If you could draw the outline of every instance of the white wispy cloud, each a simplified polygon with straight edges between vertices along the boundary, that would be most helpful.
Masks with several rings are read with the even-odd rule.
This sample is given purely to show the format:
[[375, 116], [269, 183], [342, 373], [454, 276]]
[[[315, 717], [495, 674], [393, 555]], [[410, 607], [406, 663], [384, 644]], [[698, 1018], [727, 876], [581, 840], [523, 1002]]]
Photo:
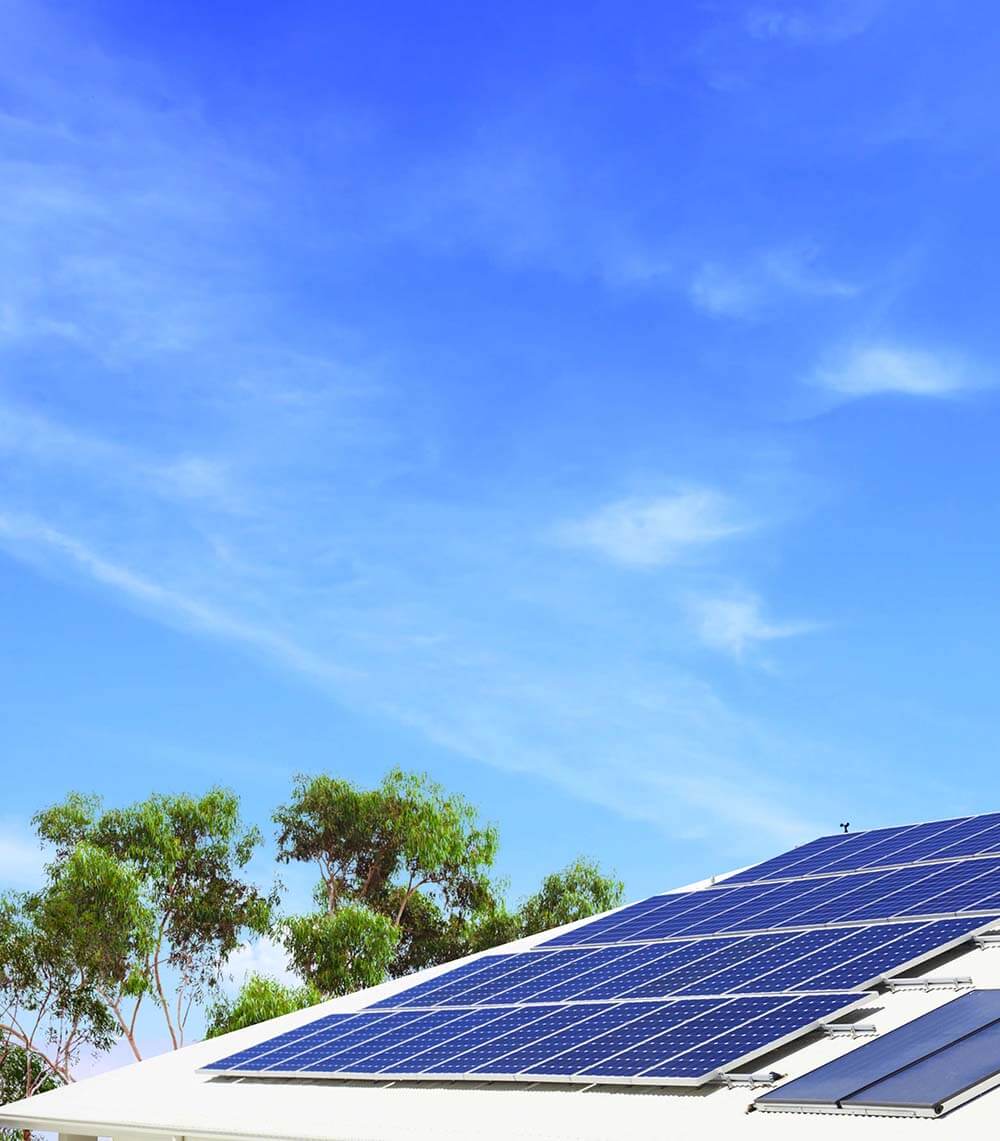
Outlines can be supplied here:
[[689, 601], [689, 612], [699, 638], [707, 646], [739, 658], [759, 644], [814, 632], [818, 627], [816, 623], [801, 621], [775, 621], [765, 616], [762, 600], [753, 593], [742, 591], [715, 597], [694, 598]]
[[[400, 641], [394, 613], [365, 613], [363, 643], [353, 642], [347, 669], [327, 649], [312, 647], [304, 634], [297, 638], [165, 585], [105, 557], [86, 544], [37, 520], [0, 517], [0, 541], [11, 554], [39, 563], [77, 570], [160, 620], [252, 649], [352, 706], [406, 724], [431, 741], [470, 759], [507, 771], [528, 773], [625, 817], [655, 824], [677, 835], [704, 836], [721, 820], [752, 832], [762, 830], [782, 841], [808, 835], [813, 825], [789, 804], [776, 809], [761, 792], [761, 802], [718, 800], [713, 791], [735, 781], [747, 757], [757, 751], [768, 756], [775, 783], [775, 804], [786, 746], [767, 737], [752, 745], [757, 729], [725, 707], [705, 684], [669, 670], [655, 681], [637, 671], [627, 655], [613, 658], [605, 645], [597, 673], [583, 661], [527, 669], [517, 650], [498, 644], [489, 649], [469, 646], [461, 635], [444, 640]], [[323, 625], [313, 604], [298, 626], [318, 635]], [[363, 615], [346, 611], [337, 623], [357, 623]], [[692, 814], [683, 806], [696, 806], [702, 823], [692, 832]], [[390, 650], [383, 650], [372, 636], [380, 627]], [[616, 688], [608, 689], [608, 676], [617, 677]]]
[[[788, 795], [803, 749], [729, 707], [704, 680], [671, 663], [670, 623], [683, 623], [671, 602], [654, 616], [587, 560], [553, 550], [551, 518], [566, 514], [555, 540], [625, 567], [683, 566], [758, 525], [750, 510], [713, 488], [686, 486], [646, 496], [540, 501], [535, 482], [455, 496], [456, 473], [440, 471], [447, 430], [426, 413], [429, 389], [414, 380], [421, 358], [385, 361], [381, 343], [366, 351], [363, 330], [338, 328], [335, 302], [318, 316], [274, 269], [297, 239], [321, 263], [313, 221], [296, 235], [289, 221], [316, 189], [282, 181], [301, 166], [276, 149], [234, 151], [235, 132], [213, 134], [210, 116], [168, 77], [79, 50], [79, 38], [24, 3], [23, 22], [36, 24], [2, 55], [5, 81], [19, 92], [17, 116], [0, 118], [1, 171], [0, 448], [8, 458], [0, 491], [0, 546], [47, 577], [84, 584], [167, 625], [210, 638], [307, 681], [346, 707], [395, 722], [473, 762], [529, 776], [563, 792], [678, 835], [803, 837], [811, 830], [808, 790]], [[518, 122], [443, 150], [398, 178], [357, 179], [358, 197], [329, 215], [331, 247], [411, 241], [436, 254], [485, 255], [500, 264], [529, 264], [626, 288], [686, 289], [682, 261], [620, 225], [596, 194], [582, 193], [572, 160]], [[751, 765], [758, 775], [757, 799], [743, 796], [741, 778]]]
[[105, 472], [110, 480], [141, 486], [156, 495], [169, 499], [200, 502], [214, 508], [237, 511], [242, 509], [241, 495], [228, 462], [215, 457], [186, 454], [162, 458], [153, 458], [128, 445], [104, 438], [93, 432], [80, 431], [0, 397], [0, 452], [26, 457], [65, 469], [87, 469], [91, 472]]
[[352, 673], [323, 656], [313, 653], [280, 632], [236, 617], [215, 605], [184, 594], [103, 556], [83, 542], [35, 519], [0, 514], [0, 544], [16, 553], [57, 556], [102, 585], [121, 593], [134, 602], [153, 608], [158, 615], [167, 617], [184, 626], [241, 643], [265, 652], [292, 670], [307, 676], [330, 682], [344, 679]]
[[793, 249], [777, 249], [764, 252], [741, 263], [710, 261], [703, 262], [693, 274], [689, 291], [692, 302], [699, 308], [715, 316], [746, 318], [760, 314], [787, 297], [848, 298], [856, 295], [861, 289], [857, 284], [821, 272], [816, 265], [816, 252]]
[[976, 384], [977, 380], [967, 362], [954, 354], [928, 351], [890, 343], [873, 343], [855, 346], [818, 368], [812, 376], [812, 382], [843, 397], [861, 397], [883, 394], [898, 394], [919, 397], [945, 398], [954, 396]]
[[249, 977], [254, 974], [264, 975], [276, 979], [285, 985], [300, 985], [302, 980], [289, 969], [287, 951], [278, 943], [269, 937], [263, 937], [252, 942], [244, 943], [231, 954], [226, 963], [225, 970], [230, 991], [238, 991]]
[[724, 494], [710, 488], [689, 488], [669, 495], [647, 498], [627, 498], [612, 503], [581, 519], [565, 523], [557, 528], [557, 536], [566, 545], [589, 549], [615, 562], [638, 568], [656, 567], [677, 561], [687, 553], [747, 532], [755, 526], [751, 520], [740, 516], [734, 503]]

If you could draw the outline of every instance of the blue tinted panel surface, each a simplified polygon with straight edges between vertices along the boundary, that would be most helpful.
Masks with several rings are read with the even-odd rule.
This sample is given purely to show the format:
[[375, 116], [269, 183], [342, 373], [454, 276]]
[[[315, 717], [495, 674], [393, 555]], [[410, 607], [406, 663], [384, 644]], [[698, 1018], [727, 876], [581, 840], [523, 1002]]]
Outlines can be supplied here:
[[[585, 951], [580, 957], [562, 959], [565, 954], [576, 956], [577, 952], [561, 952], [559, 964], [542, 973], [501, 990], [490, 1001], [506, 1004], [543, 1000], [538, 997], [551, 988], [574, 980], [579, 984], [589, 976], [590, 972], [602, 967], [608, 969], [627, 959], [635, 949], [631, 947], [602, 948]], [[625, 969], [623, 964], [619, 969]]]
[[[949, 834], [966, 820], [959, 818], [915, 825], [887, 836], [873, 844], [863, 847], [854, 855], [832, 860], [824, 868], [825, 872], [845, 870], [868, 867], [883, 867], [909, 863], [921, 858], [920, 852], [930, 852], [934, 850], [936, 838]], [[948, 841], [942, 840], [937, 843], [944, 843]]]
[[880, 915], [893, 914], [889, 900], [893, 893], [913, 881], [929, 874], [926, 868], [907, 868], [889, 872], [853, 874], [829, 881], [833, 885], [839, 886], [840, 890], [835, 890], [827, 900], [807, 909], [803, 909], [795, 921], [805, 924], [818, 924], [834, 922], [849, 916], [853, 911], [866, 904], [874, 904], [874, 910]]
[[772, 1012], [791, 1001], [788, 996], [735, 999], [663, 1033], [581, 1068], [580, 1072], [596, 1076], [635, 1076], [682, 1052], [700, 1045], [753, 1019]]
[[772, 1044], [804, 1031], [838, 1011], [857, 1002], [859, 996], [855, 994], [801, 997], [739, 1028], [723, 1034], [701, 1046], [642, 1071], [642, 1077], [696, 1079], [726, 1068], [743, 1059], [771, 1048]]
[[[599, 936], [610, 935], [611, 931], [630, 923], [643, 922], [645, 917], [655, 912], [671, 907], [689, 905], [693, 902], [697, 893], [689, 892], [665, 896], [657, 896], [628, 906], [610, 915], [586, 924], [547, 941], [540, 946], [548, 948], [563, 946], [583, 945]], [[620, 941], [609, 937], [603, 941], [611, 943]]]
[[671, 1029], [709, 1015], [724, 1005], [719, 1000], [693, 999], [670, 1003], [597, 1036], [596, 1027], [593, 1034], [574, 1036], [571, 1032], [561, 1036], [555, 1044], [553, 1052], [546, 1060], [524, 1067], [520, 1072], [529, 1074], [568, 1075], [584, 1071], [589, 1072], [592, 1065], [617, 1053]]
[[804, 863], [830, 854], [840, 845], [848, 842], [849, 837], [843, 833], [819, 838], [747, 869], [728, 878], [724, 883], [733, 884], [793, 876], [803, 874], [799, 867]]
[[966, 871], [964, 882], [960, 879], [958, 885], [913, 903], [901, 911], [901, 914], [945, 914], [958, 911], [983, 909], [984, 904], [989, 907], [989, 900], [1000, 888], [1000, 862], [992, 859], [957, 865]]
[[763, 1095], [757, 1100], [765, 1102], [805, 1104], [832, 1104], [949, 1044], [1000, 1019], [1000, 990], [970, 992], [869, 1042], [826, 1064]]
[[792, 878], [865, 868], [886, 867], [922, 861], [957, 858], [1000, 852], [1000, 813], [953, 819], [822, 838], [781, 855], [729, 878], [725, 883], [734, 884], [773, 879]]
[[325, 1056], [354, 1041], [366, 1040], [376, 1034], [396, 1032], [426, 1016], [421, 1013], [399, 1013], [360, 1015], [353, 1021], [340, 1027], [335, 1027], [297, 1043], [292, 1043], [261, 1055], [258, 1060], [241, 1067], [255, 1072], [272, 1069], [283, 1069], [307, 1056], [312, 1060]]
[[509, 1053], [504, 1042], [502, 1054], [499, 1050], [494, 1057], [480, 1060], [475, 1068], [476, 1072], [489, 1073], [515, 1074], [559, 1055], [584, 1042], [596, 1039], [610, 1031], [640, 1018], [658, 1008], [656, 1004], [630, 1003], [607, 1007], [599, 1014], [563, 1032], [548, 1035]]
[[835, 916], [844, 906], [838, 901], [849, 893], [874, 890], [886, 873], [879, 872], [784, 884], [781, 894], [773, 898], [771, 905], [765, 909], [751, 909], [737, 921], [727, 925], [729, 930], [763, 929], [810, 922], [823, 922], [827, 920], [804, 920], [799, 917], [810, 911], [818, 914], [823, 909]]
[[885, 975], [901, 969], [905, 964], [920, 958], [984, 925], [985, 919], [979, 918], [975, 920], [955, 920], [930, 923], [915, 932], [876, 948], [867, 953], [801, 983], [797, 989], [806, 990], [832, 990], [865, 985]]
[[204, 1069], [221, 1070], [235, 1069], [281, 1049], [289, 1050], [296, 1043], [296, 1050], [305, 1050], [312, 1037], [323, 1034], [323, 1041], [341, 1032], [353, 1023], [367, 1024], [375, 1020], [373, 1016], [362, 1014], [334, 1014], [325, 1017], [224, 1058], [219, 1061], [208, 1064]]
[[933, 1108], [1000, 1072], [1000, 1021], [971, 1035], [843, 1100], [844, 1106], [882, 1106], [900, 1108]]
[[[628, 991], [662, 977], [680, 967], [714, 954], [740, 941], [732, 939], [711, 939], [679, 944], [667, 944], [651, 945], [642, 949], [646, 957], [634, 968], [627, 972], [586, 987], [573, 997], [585, 1000], [622, 997]], [[657, 951], [669, 946], [675, 948], [664, 955], [656, 955]]]
[[700, 892], [698, 906], [671, 913], [662, 918], [659, 913], [651, 916], [641, 929], [642, 934], [635, 932], [632, 937], [659, 938], [674, 934], [702, 931], [719, 931], [727, 925], [721, 917], [743, 912], [750, 908], [758, 910], [765, 906], [764, 901], [785, 890], [786, 884], [768, 884], [729, 889], [715, 888], [706, 889]]
[[495, 978], [517, 967], [518, 956], [512, 953], [491, 955], [455, 968], [426, 982], [412, 987], [372, 1005], [371, 1009], [412, 1005], [432, 1005], [445, 999], [448, 995], [478, 984], [486, 979]]
[[815, 856], [801, 862], [787, 873], [797, 877], [824, 873], [835, 863], [839, 865], [838, 870], [846, 870], [860, 867], [863, 863], [863, 854], [884, 841], [905, 834], [914, 826], [908, 825], [901, 827], [896, 827], [872, 830], [862, 833], [852, 833], [845, 836], [842, 844], [825, 852], [817, 852]]
[[696, 980], [705, 978], [734, 964], [751, 955], [758, 954], [787, 940], [790, 935], [782, 933], [760, 935], [746, 940], [742, 940], [682, 966], [674, 968], [661, 976], [632, 987], [624, 992], [624, 998], [651, 998], [673, 994]]
[[410, 1023], [382, 1033], [377, 1033], [377, 1027], [368, 1035], [357, 1032], [331, 1044], [325, 1051], [319, 1047], [274, 1069], [308, 1072], [335, 1073], [351, 1071], [355, 1065], [371, 1055], [411, 1040], [416, 1036], [430, 1032], [438, 1033], [448, 1026], [458, 1033], [458, 1026], [466, 1025], [473, 1019], [495, 1017], [498, 1012], [481, 1010], [473, 1011], [441, 1010], [423, 1013]]
[[[796, 935], [776, 946], [771, 945], [765, 954], [742, 958], [733, 966], [700, 980], [695, 981], [674, 993], [681, 994], [724, 994], [736, 991], [753, 991], [757, 989], [753, 984], [759, 977], [812, 954], [828, 952], [833, 944], [843, 939], [848, 931], [834, 928], [804, 932]], [[745, 941], [749, 944], [755, 944], [761, 936], [751, 936]]]
[[[692, 943], [662, 943], [601, 950], [609, 956], [608, 961], [597, 967], [548, 986], [535, 996], [535, 1001], [556, 1001], [582, 998], [619, 997], [624, 990], [644, 978], [667, 969], [666, 962], [677, 966], [698, 955], [706, 954], [709, 950]], [[604, 989], [604, 993], [588, 993]], [[611, 958], [611, 952], [617, 957]]]
[[768, 928], [769, 923], [759, 919], [806, 896], [810, 897], [825, 886], [823, 881], [802, 881], [770, 885], [765, 891], [758, 887], [713, 891], [708, 905], [692, 915], [676, 932], [686, 936], [727, 930], [734, 931]]
[[[965, 831], [965, 835], [941, 846], [935, 853], [935, 858], [951, 859], [997, 851], [1000, 843], [1000, 815], [993, 814], [988, 817], [974, 818], [975, 828], [969, 826]], [[982, 823], [986, 823], [989, 827], [981, 828], [977, 827]]]
[[415, 1059], [419, 1072], [450, 1073], [467, 1073], [497, 1058], [542, 1039], [547, 1040], [559, 1032], [572, 1030], [578, 1033], [587, 1033], [586, 1027], [600, 1014], [610, 1009], [602, 1003], [590, 1007], [584, 1006], [563, 1007], [541, 1018], [511, 1028], [500, 1035], [475, 1034], [466, 1036], [458, 1042], [452, 1044], [455, 1048], [446, 1053], [444, 1049]]
[[828, 928], [831, 935], [839, 933], [842, 937], [797, 961], [759, 975], [748, 989], [779, 992], [798, 989], [803, 982], [839, 966], [889, 942], [919, 929], [921, 925], [915, 923], [856, 928]]
[[505, 1011], [475, 1011], [474, 1017], [454, 1026], [454, 1033], [421, 1036], [407, 1043], [370, 1057], [356, 1067], [357, 1072], [416, 1073], [437, 1062], [500, 1036], [516, 1035], [527, 1027], [551, 1017], [578, 1020], [585, 1016], [586, 1010], [578, 1007], [526, 1007]]
[[947, 864], [943, 865], [926, 865], [894, 871], [885, 892], [865, 900], [850, 911], [848, 918], [862, 920], [884, 916], [887, 907], [896, 915], [903, 913], [914, 904], [921, 904], [971, 878], [977, 877], [984, 869], [971, 870], [963, 864]]
[[972, 840], [975, 846], [981, 846], [980, 836], [990, 831], [997, 822], [997, 817], [970, 817], [963, 820], [947, 822], [947, 826], [931, 825], [921, 826], [924, 830], [919, 837], [906, 845], [894, 848], [886, 857], [896, 863], [901, 863], [948, 858], [951, 848], [962, 846]]
[[681, 901], [644, 913], [629, 917], [625, 922], [610, 928], [597, 930], [585, 940], [588, 944], [596, 942], [605, 943], [620, 943], [650, 938], [646, 933], [659, 928], [670, 929], [679, 928], [691, 921], [690, 916], [697, 913], [712, 901], [715, 893], [710, 891], [691, 892]]
[[[505, 1017], [504, 1011], [478, 1009], [464, 1012], [453, 1011], [450, 1018], [443, 1012], [413, 1035], [399, 1034], [397, 1041], [375, 1040], [367, 1044], [359, 1043], [348, 1051], [343, 1051], [324, 1060], [312, 1068], [330, 1072], [375, 1073], [394, 1068], [394, 1064], [411, 1058], [416, 1054], [450, 1042], [465, 1033], [482, 1029]], [[534, 1007], [531, 1011], [524, 1009], [506, 1013], [507, 1018], [514, 1016], [522, 1020], [540, 1016], [544, 1011]]]
[[470, 980], [470, 984], [449, 992], [447, 999], [449, 1004], [471, 1005], [487, 1002], [506, 1002], [500, 996], [512, 988], [537, 980], [555, 969], [583, 963], [588, 956], [595, 952], [588, 950], [529, 951], [517, 956], [514, 969], [480, 983], [474, 978]]
[[[903, 915], [931, 915], [990, 909], [1000, 897], [1000, 859], [995, 858], [944, 866], [923, 865], [886, 871], [845, 873], [826, 879], [773, 885], [762, 895], [758, 885], [737, 889], [706, 888], [702, 905], [661, 920], [656, 912], [636, 920], [621, 931], [618, 938], [634, 942], [779, 929], [791, 926], [818, 926], [862, 920], [888, 919]], [[611, 939], [610, 934], [597, 936], [592, 942]]]

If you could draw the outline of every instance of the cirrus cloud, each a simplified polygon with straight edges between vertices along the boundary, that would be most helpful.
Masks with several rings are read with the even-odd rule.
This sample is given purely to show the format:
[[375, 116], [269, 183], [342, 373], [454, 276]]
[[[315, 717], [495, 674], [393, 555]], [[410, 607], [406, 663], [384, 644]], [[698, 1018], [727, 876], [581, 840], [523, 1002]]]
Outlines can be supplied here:
[[558, 529], [558, 538], [567, 545], [591, 550], [616, 563], [638, 568], [650, 568], [679, 561], [685, 553], [745, 533], [755, 525], [740, 516], [730, 498], [710, 488], [688, 488], [672, 494], [648, 498], [629, 497], [608, 504], [587, 517], [564, 524]]
[[812, 378], [816, 384], [845, 397], [861, 397], [883, 394], [899, 394], [911, 396], [941, 398], [954, 396], [974, 385], [975, 380], [967, 363], [954, 354], [928, 351], [887, 343], [857, 345], [816, 370]]
[[722, 596], [693, 599], [689, 604], [689, 612], [698, 636], [706, 646], [738, 658], [760, 643], [792, 637], [812, 632], [818, 628], [815, 623], [803, 621], [775, 621], [765, 616], [761, 599], [753, 593], [742, 591]]

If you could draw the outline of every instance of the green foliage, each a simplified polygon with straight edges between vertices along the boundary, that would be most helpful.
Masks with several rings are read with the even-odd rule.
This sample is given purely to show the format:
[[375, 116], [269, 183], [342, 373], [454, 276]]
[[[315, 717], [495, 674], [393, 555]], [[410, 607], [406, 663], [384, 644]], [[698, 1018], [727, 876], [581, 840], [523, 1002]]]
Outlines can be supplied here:
[[45, 890], [39, 895], [39, 906], [48, 913], [79, 917], [71, 937], [72, 955], [90, 971], [136, 1057], [140, 1056], [134, 1033], [138, 1008], [147, 994], [159, 1005], [175, 1048], [182, 1044], [189, 1009], [216, 986], [226, 960], [248, 934], [267, 933], [274, 899], [263, 895], [242, 874], [261, 840], [259, 830], [242, 828], [235, 794], [215, 788], [203, 796], [156, 795], [128, 807], [103, 811], [99, 799], [73, 794], [34, 817], [39, 836], [55, 850]]
[[19, 1081], [19, 1098], [37, 1092], [48, 1084], [70, 1081], [72, 1067], [84, 1046], [100, 1051], [110, 1048], [116, 1037], [116, 1025], [98, 989], [92, 964], [79, 961], [72, 939], [75, 916], [62, 907], [48, 908], [41, 893], [11, 893], [0, 897], [0, 1065], [4, 1065], [4, 1082]]
[[497, 835], [494, 826], [480, 824], [476, 811], [464, 798], [449, 793], [426, 776], [393, 769], [375, 789], [361, 789], [350, 782], [326, 776], [297, 777], [290, 802], [276, 811], [278, 860], [315, 863], [322, 879], [316, 897], [322, 913], [284, 921], [284, 938], [297, 970], [326, 994], [337, 994], [458, 955], [467, 942], [465, 933], [472, 916], [492, 902], [489, 870], [496, 855]]
[[521, 932], [525, 936], [586, 918], [619, 906], [623, 900], [624, 885], [619, 879], [603, 875], [596, 863], [584, 858], [578, 858], [564, 869], [546, 876], [539, 891], [524, 901], [519, 912]]
[[325, 997], [347, 994], [359, 989], [376, 985], [384, 979], [395, 954], [400, 930], [386, 917], [359, 903], [342, 903], [335, 911], [288, 918], [279, 923], [279, 930], [294, 970]]
[[[54, 1073], [44, 1057], [19, 1045], [9, 1043], [5, 1046], [0, 1046], [0, 1105], [5, 1105], [35, 1093], [42, 1093], [57, 1088], [64, 1083], [62, 1078]], [[25, 1141], [25, 1133], [20, 1130], [0, 1129], [0, 1141]], [[32, 1141], [39, 1135], [30, 1134]]]
[[487, 873], [498, 849], [496, 828], [479, 824], [476, 811], [463, 797], [449, 794], [423, 774], [409, 774], [394, 768], [375, 789], [363, 790], [347, 781], [325, 776], [296, 778], [290, 803], [275, 811], [279, 861], [313, 862], [319, 867], [328, 911], [335, 911], [342, 900], [364, 902], [390, 916], [398, 927], [415, 892], [433, 887], [448, 908], [468, 907], [488, 890]]
[[384, 786], [370, 790], [360, 789], [348, 781], [323, 775], [310, 778], [300, 776], [296, 778], [290, 803], [274, 812], [274, 820], [278, 827], [278, 861], [315, 862], [320, 870], [327, 911], [334, 911], [342, 898], [364, 899], [371, 893], [380, 891], [395, 871], [398, 863], [398, 846], [391, 827], [392, 807], [389, 794]]
[[135, 869], [83, 839], [51, 868], [46, 888], [30, 897], [32, 912], [48, 929], [60, 932], [69, 956], [99, 987], [107, 988], [128, 977], [135, 959], [151, 952], [154, 946], [155, 916], [143, 898], [142, 882]]
[[208, 1009], [206, 1038], [218, 1036], [314, 1005], [321, 1000], [322, 995], [311, 985], [297, 987], [287, 986], [272, 978], [254, 973], [245, 982], [238, 995], [234, 998], [223, 995], [216, 999]]
[[[105, 810], [98, 798], [75, 794], [35, 815], [38, 834], [51, 853], [44, 886], [37, 892], [0, 897], [0, 1080], [21, 1090], [71, 1080], [71, 1067], [82, 1048], [104, 1050], [123, 1035], [140, 1058], [135, 1036], [137, 1014], [146, 1000], [159, 1007], [175, 1046], [180, 1046], [192, 1004], [210, 1001], [208, 1034], [221, 1034], [343, 994], [608, 910], [621, 902], [623, 885], [584, 858], [545, 878], [539, 890], [514, 910], [505, 903], [505, 886], [490, 879], [498, 841], [495, 827], [481, 822], [474, 806], [422, 775], [394, 769], [370, 790], [330, 776], [297, 777], [288, 803], [276, 811], [278, 861], [313, 863], [320, 873], [315, 912], [274, 920], [275, 894], [266, 896], [250, 883], [245, 870], [262, 839], [258, 830], [241, 825], [237, 797], [218, 788], [203, 796], [157, 795], [127, 807]], [[262, 975], [251, 976], [235, 998], [220, 997], [218, 985], [229, 957], [247, 937], [268, 934], [280, 939], [304, 985], [290, 988]]]

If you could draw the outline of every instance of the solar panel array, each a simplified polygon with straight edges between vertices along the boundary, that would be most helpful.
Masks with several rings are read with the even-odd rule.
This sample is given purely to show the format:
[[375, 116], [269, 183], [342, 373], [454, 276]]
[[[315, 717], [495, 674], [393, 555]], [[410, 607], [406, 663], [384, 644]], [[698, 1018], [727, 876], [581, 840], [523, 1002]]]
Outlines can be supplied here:
[[1000, 917], [1000, 814], [822, 838], [705, 888], [656, 896], [566, 931], [528, 951], [483, 955], [354, 1013], [332, 1014], [208, 1065], [209, 1073], [275, 1078], [314, 1077], [391, 1080], [498, 1080], [699, 1085], [872, 999], [870, 987], [987, 929]]

